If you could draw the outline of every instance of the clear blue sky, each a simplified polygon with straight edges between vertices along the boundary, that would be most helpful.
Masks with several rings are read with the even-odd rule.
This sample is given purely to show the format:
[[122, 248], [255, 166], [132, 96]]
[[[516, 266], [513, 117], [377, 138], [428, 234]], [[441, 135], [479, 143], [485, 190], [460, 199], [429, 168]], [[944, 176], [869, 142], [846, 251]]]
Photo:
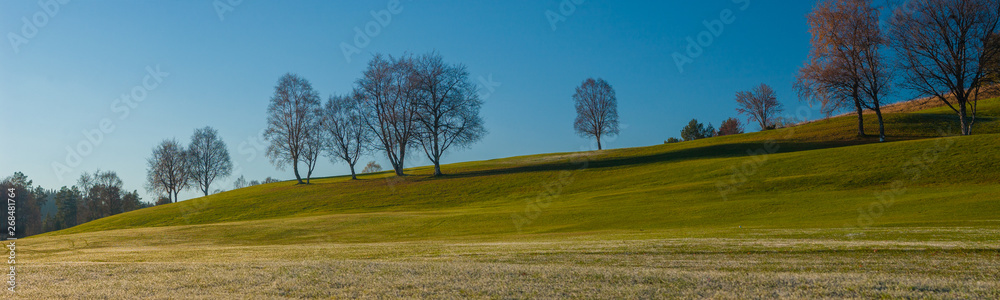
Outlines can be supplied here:
[[[806, 59], [809, 38], [805, 16], [813, 6], [813, 1], [753, 1], [742, 11], [743, 1], [586, 1], [571, 10], [561, 1], [401, 1], [398, 13], [376, 34], [348, 63], [341, 49], [341, 43], [355, 44], [355, 29], [375, 20], [370, 12], [387, 9], [388, 1], [277, 1], [245, 0], [219, 15], [211, 0], [171, 1], [72, 1], [48, 12], [35, 1], [0, 1], [0, 33], [5, 34], [0, 50], [0, 177], [20, 170], [46, 189], [74, 184], [81, 171], [116, 170], [129, 190], [139, 190], [145, 201], [156, 201], [144, 188], [147, 158], [157, 142], [170, 137], [187, 143], [196, 127], [213, 126], [220, 132], [240, 173], [251, 179], [293, 178], [290, 170], [277, 171], [263, 155], [264, 147], [254, 148], [253, 138], [265, 125], [265, 110], [277, 79], [286, 72], [301, 74], [325, 97], [350, 91], [371, 53], [401, 54], [439, 51], [447, 61], [466, 64], [474, 80], [493, 78], [495, 91], [482, 88], [486, 103], [482, 112], [491, 134], [470, 149], [447, 154], [445, 163], [541, 153], [573, 151], [594, 148], [592, 142], [573, 133], [574, 108], [571, 98], [575, 87], [588, 77], [604, 77], [617, 91], [622, 128], [620, 136], [604, 143], [609, 149], [659, 144], [678, 133], [692, 117], [718, 126], [724, 118], [735, 116], [734, 93], [764, 82], [774, 87], [789, 112], [801, 106], [791, 87], [796, 71]], [[695, 38], [706, 29], [702, 22], [716, 20], [724, 10], [730, 10], [734, 19], [680, 73], [672, 54], [685, 52], [689, 37]], [[83, 132], [98, 129], [103, 118], [114, 127], [79, 164], [58, 178], [52, 162], [66, 164], [67, 149], [87, 140]], [[316, 167], [319, 177], [348, 173], [346, 165], [326, 162]], [[129, 108], [127, 117], [118, 98], [134, 92], [146, 98]], [[414, 153], [406, 163], [411, 166], [428, 164], [422, 153]], [[145, 81], [148, 67], [170, 74]], [[216, 183], [215, 188], [231, 189], [234, 176]], [[554, 31], [546, 11], [559, 16]], [[12, 44], [11, 33], [25, 39]], [[388, 165], [380, 154], [371, 158]], [[181, 199], [197, 195], [189, 190]], [[35, 25], [25, 28], [24, 18]]]

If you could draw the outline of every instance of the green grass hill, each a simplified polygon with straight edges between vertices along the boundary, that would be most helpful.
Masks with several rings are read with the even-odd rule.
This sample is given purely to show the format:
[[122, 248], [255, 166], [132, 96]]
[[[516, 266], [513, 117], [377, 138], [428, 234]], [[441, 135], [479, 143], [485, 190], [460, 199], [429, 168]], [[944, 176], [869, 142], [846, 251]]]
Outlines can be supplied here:
[[[981, 101], [973, 136], [957, 136], [957, 117], [946, 107], [885, 115], [889, 143], [876, 143], [876, 137], [856, 138], [855, 116], [835, 117], [783, 129], [652, 146], [587, 152], [545, 154], [442, 165], [445, 176], [433, 178], [429, 167], [411, 168], [405, 178], [396, 178], [388, 172], [362, 175], [356, 181], [344, 176], [315, 179], [309, 186], [285, 182], [260, 185], [113, 216], [41, 236], [51, 237], [131, 228], [160, 228], [155, 234], [167, 243], [172, 239], [188, 239], [210, 243], [251, 244], [264, 239], [271, 243], [298, 243], [314, 241], [358, 242], [525, 237], [533, 235], [582, 235], [600, 233], [659, 232], [673, 236], [708, 234], [739, 228], [843, 228], [847, 227], [1000, 226], [1000, 98]], [[867, 116], [866, 129], [871, 136], [878, 128], [873, 115]]]

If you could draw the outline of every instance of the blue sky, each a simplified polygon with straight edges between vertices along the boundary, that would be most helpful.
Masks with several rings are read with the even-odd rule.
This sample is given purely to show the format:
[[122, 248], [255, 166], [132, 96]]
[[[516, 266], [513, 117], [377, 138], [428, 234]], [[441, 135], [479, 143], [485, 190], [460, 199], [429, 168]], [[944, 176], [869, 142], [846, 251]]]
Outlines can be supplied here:
[[[82, 171], [111, 170], [118, 172], [129, 190], [139, 190], [146, 201], [156, 201], [144, 188], [147, 158], [158, 141], [171, 137], [187, 143], [196, 127], [215, 126], [227, 144], [239, 174], [216, 183], [214, 188], [231, 189], [233, 180], [241, 173], [250, 179], [293, 178], [290, 170], [277, 171], [264, 156], [254, 137], [265, 125], [267, 104], [278, 77], [290, 71], [308, 79], [323, 96], [350, 91], [372, 53], [398, 54], [437, 51], [449, 62], [465, 64], [476, 82], [485, 82], [481, 95], [486, 99], [482, 112], [490, 133], [484, 140], [468, 149], [446, 154], [444, 163], [596, 148], [591, 141], [573, 133], [574, 108], [571, 98], [575, 87], [588, 77], [603, 77], [617, 90], [622, 134], [603, 143], [608, 149], [659, 144], [673, 136], [692, 118], [716, 125], [735, 115], [734, 93], [764, 82], [772, 86], [790, 113], [802, 106], [791, 87], [796, 71], [807, 58], [809, 37], [805, 16], [813, 6], [813, 1], [598, 1], [594, 0], [538, 1], [401, 1], [383, 27], [371, 13], [386, 10], [392, 1], [214, 1], [224, 5], [221, 17], [212, 0], [186, 1], [77, 1], [43, 7], [35, 1], [0, 1], [0, 32], [6, 37], [0, 45], [0, 151], [0, 175], [7, 176], [19, 170], [47, 189], [74, 184]], [[727, 9], [734, 19], [679, 71], [673, 53], [685, 54], [689, 38], [709, 37], [705, 22], [713, 23]], [[355, 45], [356, 27], [364, 32], [367, 23], [376, 34], [348, 62], [340, 45]], [[76, 148], [82, 143], [96, 144], [74, 167], [67, 164], [67, 147]], [[318, 176], [347, 174], [347, 165], [325, 162], [317, 167]], [[103, 120], [106, 131], [99, 143], [88, 142], [85, 133], [101, 129]], [[429, 161], [416, 151], [407, 162], [408, 166], [426, 165]], [[121, 95], [145, 97], [131, 108], [120, 101]], [[362, 161], [375, 160], [389, 166], [380, 153]], [[147, 80], [148, 68], [161, 75]], [[69, 168], [54, 171], [53, 163], [61, 163]], [[181, 199], [197, 196], [196, 191], [187, 191]]]

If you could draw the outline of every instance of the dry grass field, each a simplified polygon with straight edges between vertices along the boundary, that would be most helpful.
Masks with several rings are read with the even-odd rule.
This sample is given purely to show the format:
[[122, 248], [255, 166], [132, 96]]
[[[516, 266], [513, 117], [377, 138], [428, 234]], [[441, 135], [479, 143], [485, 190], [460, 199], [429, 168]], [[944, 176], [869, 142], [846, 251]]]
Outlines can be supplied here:
[[[734, 230], [731, 234], [697, 233], [693, 235], [730, 236], [719, 238], [698, 237], [668, 238], [676, 232], [618, 234], [606, 233], [565, 236], [527, 236], [519, 241], [460, 240], [372, 243], [316, 243], [281, 245], [224, 245], [192, 240], [165, 245], [147, 237], [162, 229], [127, 229], [124, 235], [148, 236], [121, 247], [70, 246], [58, 236], [24, 241], [18, 297], [25, 299], [81, 298], [92, 299], [125, 298], [171, 299], [412, 298], [692, 298], [741, 299], [751, 295], [763, 298], [799, 299], [804, 298], [959, 298], [1000, 299], [1000, 246], [995, 242], [1000, 230], [940, 228], [844, 230]], [[114, 238], [96, 236], [84, 237], [100, 244]]]

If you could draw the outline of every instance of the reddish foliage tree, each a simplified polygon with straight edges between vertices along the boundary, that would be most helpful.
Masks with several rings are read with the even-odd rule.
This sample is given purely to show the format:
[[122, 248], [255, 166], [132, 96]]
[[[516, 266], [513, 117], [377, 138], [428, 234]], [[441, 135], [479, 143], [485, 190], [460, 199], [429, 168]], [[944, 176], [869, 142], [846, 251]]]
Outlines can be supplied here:
[[721, 124], [717, 132], [717, 136], [723, 136], [728, 135], [739, 134], [744, 133], [744, 129], [742, 124], [740, 123], [738, 119], [734, 118], [728, 118]]

